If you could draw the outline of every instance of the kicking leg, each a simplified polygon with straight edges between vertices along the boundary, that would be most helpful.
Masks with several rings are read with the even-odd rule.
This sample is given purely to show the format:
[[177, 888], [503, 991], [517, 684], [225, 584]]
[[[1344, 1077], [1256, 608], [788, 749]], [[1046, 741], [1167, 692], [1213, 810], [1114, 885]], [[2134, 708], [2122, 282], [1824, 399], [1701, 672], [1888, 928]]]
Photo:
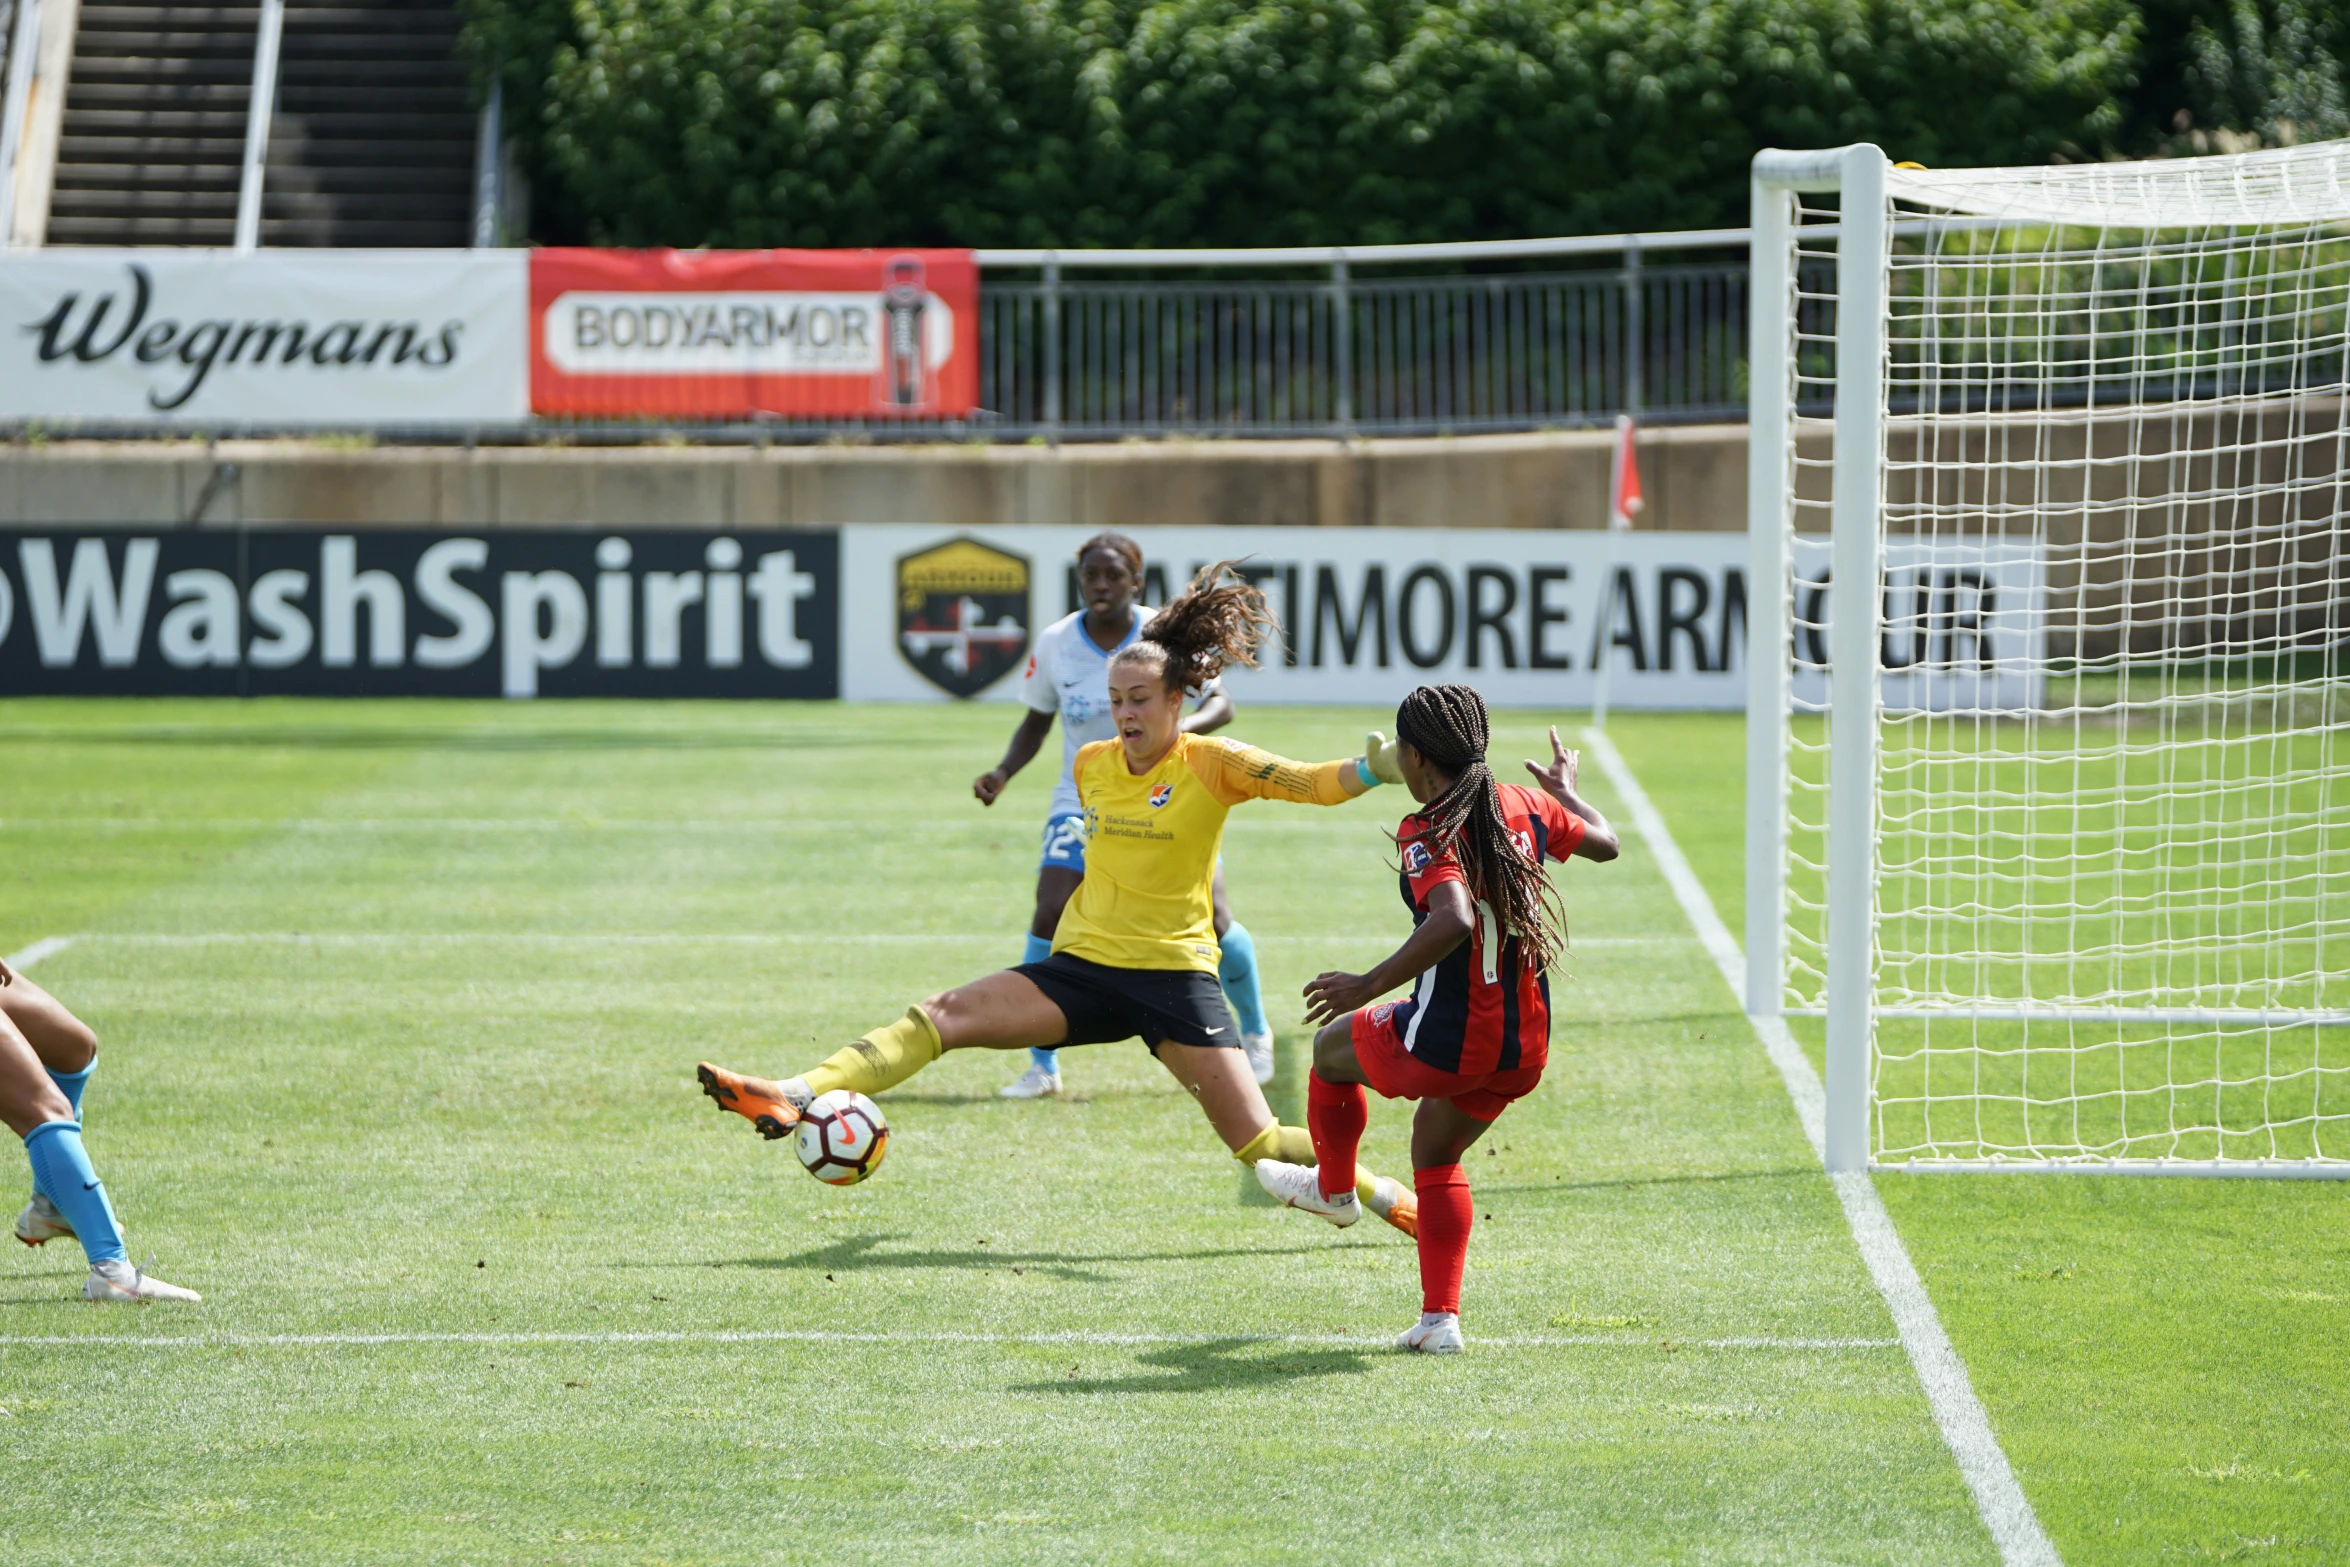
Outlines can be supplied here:
[[1068, 1030], [1065, 1015], [1033, 982], [1013, 971], [1002, 971], [927, 999], [895, 1023], [874, 1029], [802, 1075], [779, 1082], [731, 1073], [706, 1062], [696, 1069], [704, 1092], [722, 1107], [747, 1117], [771, 1140], [787, 1135], [813, 1097], [838, 1088], [874, 1095], [907, 1080], [947, 1050], [965, 1048], [1016, 1049], [1065, 1040]]
[[1428, 1353], [1452, 1353], [1464, 1347], [1458, 1317], [1461, 1283], [1475, 1213], [1468, 1181], [1460, 1161], [1491, 1123], [1467, 1114], [1450, 1100], [1424, 1100], [1414, 1118], [1412, 1148], [1421, 1217], [1418, 1240], [1424, 1311], [1420, 1322], [1397, 1339], [1397, 1348]]

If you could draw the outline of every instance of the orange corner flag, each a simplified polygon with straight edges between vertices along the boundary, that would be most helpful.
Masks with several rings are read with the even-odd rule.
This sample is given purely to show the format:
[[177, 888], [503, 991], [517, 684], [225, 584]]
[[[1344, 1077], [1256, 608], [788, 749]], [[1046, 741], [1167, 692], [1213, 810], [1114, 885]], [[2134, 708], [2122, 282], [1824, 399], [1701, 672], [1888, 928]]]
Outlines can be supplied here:
[[1616, 423], [1617, 437], [1612, 461], [1609, 518], [1609, 528], [1616, 530], [1628, 530], [1644, 505], [1637, 466], [1634, 423], [1630, 415], [1618, 415]]

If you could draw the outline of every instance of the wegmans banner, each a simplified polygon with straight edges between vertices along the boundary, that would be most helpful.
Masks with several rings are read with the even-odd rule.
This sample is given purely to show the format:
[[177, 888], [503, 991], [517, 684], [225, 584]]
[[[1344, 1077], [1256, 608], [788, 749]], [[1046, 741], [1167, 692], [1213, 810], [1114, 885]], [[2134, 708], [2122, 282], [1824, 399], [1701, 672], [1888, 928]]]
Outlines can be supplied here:
[[518, 251], [265, 251], [46, 248], [0, 258], [0, 419], [279, 427], [455, 424], [520, 420], [527, 415], [526, 254]]

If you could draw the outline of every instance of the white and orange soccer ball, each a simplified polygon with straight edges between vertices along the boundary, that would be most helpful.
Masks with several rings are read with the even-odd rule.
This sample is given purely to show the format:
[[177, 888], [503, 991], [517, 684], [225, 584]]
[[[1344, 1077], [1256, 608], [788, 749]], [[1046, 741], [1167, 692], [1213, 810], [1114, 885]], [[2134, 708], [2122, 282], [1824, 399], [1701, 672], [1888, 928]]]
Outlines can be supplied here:
[[832, 1090], [813, 1099], [794, 1130], [794, 1146], [804, 1167], [818, 1180], [837, 1186], [856, 1184], [871, 1176], [883, 1162], [889, 1139], [888, 1126], [878, 1106], [866, 1096], [850, 1090]]

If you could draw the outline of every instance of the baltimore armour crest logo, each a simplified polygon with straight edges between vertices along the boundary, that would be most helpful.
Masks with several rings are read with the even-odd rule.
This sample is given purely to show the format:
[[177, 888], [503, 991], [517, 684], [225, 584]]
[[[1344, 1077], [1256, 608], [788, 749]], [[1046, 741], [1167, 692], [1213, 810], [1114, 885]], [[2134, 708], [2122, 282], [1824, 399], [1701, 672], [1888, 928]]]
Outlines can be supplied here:
[[1031, 570], [1028, 558], [965, 536], [899, 558], [895, 583], [899, 650], [908, 663], [926, 679], [958, 698], [971, 698], [1020, 666], [1029, 646]]
[[1152, 787], [1149, 796], [1149, 802], [1153, 808], [1163, 808], [1171, 798], [1174, 787], [1170, 784], [1161, 783]]

